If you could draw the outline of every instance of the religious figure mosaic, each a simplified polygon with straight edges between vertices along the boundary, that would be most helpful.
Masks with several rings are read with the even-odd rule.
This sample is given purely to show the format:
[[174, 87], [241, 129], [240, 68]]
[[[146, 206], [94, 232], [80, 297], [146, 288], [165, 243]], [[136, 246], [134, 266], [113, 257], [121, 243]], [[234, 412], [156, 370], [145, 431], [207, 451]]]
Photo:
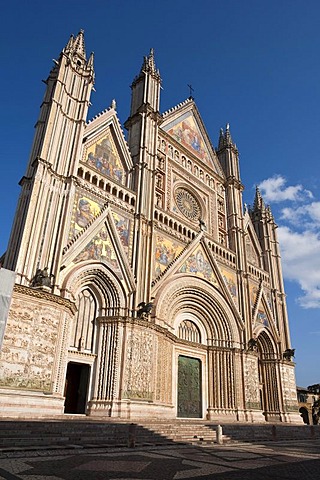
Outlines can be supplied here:
[[187, 148], [194, 154], [198, 156], [202, 160], [207, 163], [210, 163], [208, 152], [206, 147], [201, 133], [191, 112], [186, 113], [169, 124], [165, 129], [169, 134], [173, 136], [176, 140]]
[[256, 322], [257, 323], [267, 327], [269, 326], [269, 322], [266, 314], [265, 311], [259, 308], [258, 313], [257, 311]]
[[88, 197], [79, 195], [77, 195], [73, 209], [72, 220], [71, 219], [70, 239], [79, 232], [89, 224], [96, 216], [101, 210], [102, 206]]
[[212, 283], [216, 286], [218, 286], [218, 283], [216, 277], [210, 264], [206, 258], [203, 252], [201, 247], [197, 247], [199, 248], [191, 255], [187, 259], [179, 269], [179, 273], [191, 273]]
[[120, 183], [124, 184], [124, 169], [118, 153], [113, 140], [110, 133], [108, 133], [102, 138], [101, 138], [95, 143], [87, 148], [86, 151], [85, 161], [96, 169], [104, 175], [108, 176]]
[[121, 242], [127, 255], [128, 255], [129, 250], [130, 234], [130, 223], [129, 219], [126, 218], [119, 214], [115, 212], [112, 212], [112, 213], [117, 231], [120, 237]]
[[237, 292], [236, 277], [234, 273], [229, 271], [225, 269], [221, 269], [221, 273], [223, 277], [225, 283], [234, 301], [237, 301]]
[[183, 249], [182, 245], [175, 241], [158, 234], [157, 233], [155, 244], [155, 255], [154, 274], [154, 278], [158, 277], [168, 266], [176, 257]]
[[105, 263], [111, 270], [117, 274], [120, 279], [123, 279], [121, 272], [115, 251], [108, 235], [106, 228], [103, 228], [95, 237], [94, 236], [81, 252], [73, 261], [76, 263], [82, 261], [93, 260]]

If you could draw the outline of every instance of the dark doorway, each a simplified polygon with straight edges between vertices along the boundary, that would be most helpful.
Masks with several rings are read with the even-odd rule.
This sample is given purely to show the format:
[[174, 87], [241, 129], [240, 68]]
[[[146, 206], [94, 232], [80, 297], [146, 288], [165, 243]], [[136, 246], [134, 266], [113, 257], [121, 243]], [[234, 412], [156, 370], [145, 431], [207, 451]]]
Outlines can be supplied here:
[[84, 414], [86, 409], [87, 393], [89, 380], [90, 370], [90, 366], [85, 364], [69, 362], [68, 364], [66, 377], [65, 392], [65, 408], [64, 413]]
[[307, 409], [303, 407], [302, 406], [299, 410], [300, 413], [304, 423], [309, 425], [310, 421], [309, 423], [309, 414]]
[[189, 418], [202, 418], [202, 393], [201, 362], [199, 359], [183, 356], [178, 356], [178, 409], [177, 413], [178, 417]]

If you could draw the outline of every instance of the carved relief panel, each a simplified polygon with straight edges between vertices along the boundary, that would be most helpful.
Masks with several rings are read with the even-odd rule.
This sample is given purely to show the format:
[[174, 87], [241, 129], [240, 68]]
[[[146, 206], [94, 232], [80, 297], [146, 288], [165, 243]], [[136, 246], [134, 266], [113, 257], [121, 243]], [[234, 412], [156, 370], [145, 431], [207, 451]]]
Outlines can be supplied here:
[[244, 369], [244, 374], [245, 396], [245, 404], [247, 409], [261, 409], [260, 394], [260, 390], [258, 370], [258, 358], [255, 356], [251, 356], [247, 355], [245, 358]]
[[54, 388], [54, 375], [58, 359], [56, 358], [59, 340], [64, 322], [65, 313], [52, 303], [37, 304], [37, 298], [21, 299], [13, 298], [1, 355], [0, 370], [0, 386], [32, 390], [39, 390], [45, 392], [52, 392]]
[[297, 401], [296, 384], [295, 380], [294, 365], [290, 366], [291, 365], [281, 365], [280, 368], [283, 386], [283, 395], [285, 407], [288, 412], [294, 412], [298, 410]]
[[156, 338], [153, 332], [141, 328], [137, 326], [131, 329], [128, 333], [124, 376], [124, 398], [136, 399], [153, 400], [154, 396], [153, 374], [153, 370], [155, 351], [155, 346]]

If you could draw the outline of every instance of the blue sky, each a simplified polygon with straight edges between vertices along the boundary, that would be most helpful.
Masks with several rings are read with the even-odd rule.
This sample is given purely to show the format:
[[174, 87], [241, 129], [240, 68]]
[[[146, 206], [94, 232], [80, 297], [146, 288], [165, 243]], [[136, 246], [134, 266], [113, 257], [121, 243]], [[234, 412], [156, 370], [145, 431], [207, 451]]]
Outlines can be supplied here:
[[320, 382], [318, 365], [320, 333], [320, 234], [319, 155], [318, 142], [320, 126], [320, 78], [319, 45], [320, 3], [316, 1], [284, 0], [200, 0], [196, 2], [175, 0], [156, 2], [149, 0], [35, 1], [12, 0], [2, 5], [1, 48], [2, 73], [1, 78], [1, 168], [2, 180], [0, 192], [1, 214], [0, 253], [5, 251], [19, 191], [18, 181], [24, 175], [33, 136], [33, 127], [37, 119], [45, 87], [41, 80], [47, 78], [53, 59], [57, 57], [71, 35], [84, 28], [87, 52], [95, 51], [96, 92], [92, 94], [90, 118], [107, 107], [114, 97], [117, 101], [117, 110], [122, 124], [128, 116], [130, 105], [130, 85], [141, 66], [143, 57], [153, 46], [156, 62], [163, 80], [161, 107], [162, 112], [189, 97], [188, 84], [192, 84], [196, 102], [213, 144], [217, 145], [220, 128], [229, 122], [233, 138], [240, 152], [241, 177], [245, 186], [244, 201], [249, 204], [253, 201], [255, 185], [259, 185], [266, 202], [271, 204], [272, 211], [279, 226], [292, 344], [296, 351], [296, 373], [298, 385], [305, 386]]

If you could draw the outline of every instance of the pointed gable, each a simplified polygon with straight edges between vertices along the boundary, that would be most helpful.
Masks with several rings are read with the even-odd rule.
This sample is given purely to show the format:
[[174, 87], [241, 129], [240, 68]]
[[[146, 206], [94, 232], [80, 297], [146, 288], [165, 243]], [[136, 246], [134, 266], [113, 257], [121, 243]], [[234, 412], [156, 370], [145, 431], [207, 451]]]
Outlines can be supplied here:
[[129, 245], [132, 229], [130, 220], [117, 213], [112, 211], [106, 203], [97, 214], [84, 228], [79, 229], [76, 224], [73, 236], [63, 250], [63, 258], [64, 264], [69, 270], [74, 265], [83, 262], [97, 262], [105, 264], [121, 280], [126, 280], [126, 281], [131, 290], [135, 283], [128, 257]]
[[208, 281], [217, 287], [218, 287], [218, 281], [215, 273], [210, 263], [204, 250], [202, 245], [199, 245], [192, 253], [192, 254], [188, 256], [180, 267], [177, 273], [181, 273], [192, 274], [204, 279]]
[[86, 164], [101, 174], [106, 176], [121, 184], [126, 184], [126, 175], [132, 164], [132, 160], [130, 154], [123, 132], [116, 114], [114, 101], [113, 106], [98, 115], [88, 124], [86, 129], [82, 156], [82, 162]]
[[245, 243], [247, 259], [251, 264], [260, 268], [261, 268], [261, 256], [262, 258], [261, 246], [257, 237], [256, 233], [252, 224], [252, 221], [247, 211], [244, 218], [245, 223], [244, 227], [246, 232]]
[[185, 147], [188, 151], [194, 155], [204, 163], [213, 168], [216, 173], [222, 176], [222, 172], [220, 164], [216, 154], [212, 146], [204, 125], [193, 99], [189, 99], [174, 108], [169, 110], [163, 114], [164, 121], [160, 127], [166, 132], [176, 141]]
[[93, 260], [98, 261], [107, 265], [111, 270], [115, 272], [119, 279], [123, 279], [123, 277], [118, 260], [117, 256], [107, 230], [104, 226], [87, 244], [83, 249], [73, 260], [74, 263], [77, 263], [81, 261]]

